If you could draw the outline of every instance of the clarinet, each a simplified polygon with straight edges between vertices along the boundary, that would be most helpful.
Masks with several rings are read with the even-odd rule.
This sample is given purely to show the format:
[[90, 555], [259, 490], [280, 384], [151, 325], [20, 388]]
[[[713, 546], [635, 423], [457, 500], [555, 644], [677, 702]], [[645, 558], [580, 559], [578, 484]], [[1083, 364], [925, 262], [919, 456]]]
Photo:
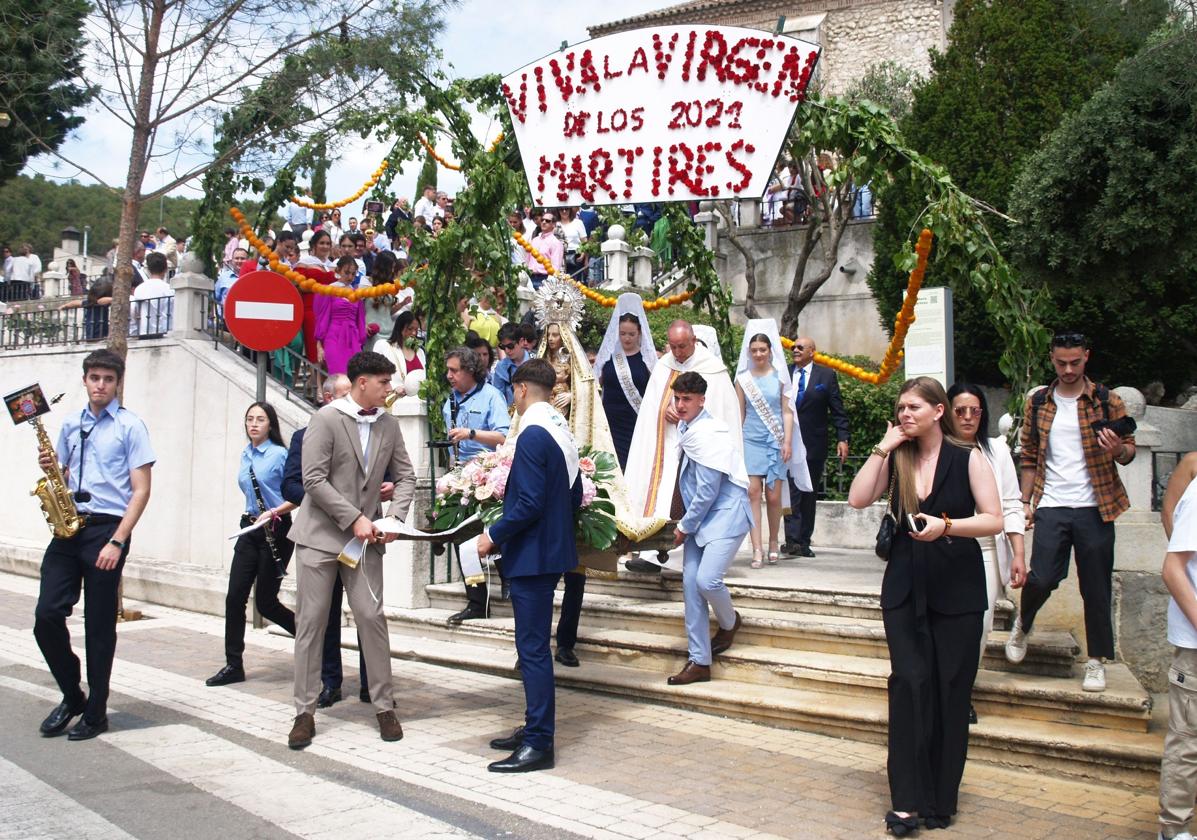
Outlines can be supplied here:
[[[285, 578], [285, 570], [283, 569], [273, 531], [273, 521], [263, 525], [263, 530], [276, 570], [276, 575], [279, 580]], [[255, 496], [262, 513], [266, 512], [267, 508], [255, 473], [251, 465], [250, 470], [250, 477], [255, 492]]]

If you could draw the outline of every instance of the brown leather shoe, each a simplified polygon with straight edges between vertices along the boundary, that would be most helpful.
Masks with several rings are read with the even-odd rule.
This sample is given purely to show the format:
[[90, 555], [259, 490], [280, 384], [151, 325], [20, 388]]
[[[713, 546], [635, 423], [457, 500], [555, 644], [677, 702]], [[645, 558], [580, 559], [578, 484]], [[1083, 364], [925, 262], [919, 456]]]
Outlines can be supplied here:
[[669, 677], [667, 681], [669, 685], [686, 685], [697, 682], [705, 682], [710, 681], [710, 667], [696, 664], [692, 661], [688, 661], [685, 667], [677, 674]]
[[713, 635], [711, 640], [712, 654], [721, 654], [730, 648], [734, 640], [736, 633], [740, 628], [742, 624], [742, 619], [739, 613], [735, 611], [735, 622], [733, 628], [727, 630], [720, 628]]
[[393, 710], [378, 713], [376, 717], [379, 725], [381, 740], [390, 742], [401, 740], [403, 737], [402, 727]]
[[310, 713], [300, 713], [295, 718], [293, 727], [288, 737], [288, 747], [295, 750], [302, 749], [310, 745], [315, 733], [314, 716]]

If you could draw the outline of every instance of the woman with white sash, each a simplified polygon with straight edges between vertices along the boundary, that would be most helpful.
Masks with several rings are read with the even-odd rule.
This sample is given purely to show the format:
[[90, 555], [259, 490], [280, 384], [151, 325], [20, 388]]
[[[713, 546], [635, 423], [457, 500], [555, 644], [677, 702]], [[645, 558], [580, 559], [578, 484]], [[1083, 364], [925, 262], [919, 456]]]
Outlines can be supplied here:
[[751, 319], [746, 326], [735, 379], [735, 385], [743, 422], [744, 459], [749, 481], [749, 499], [753, 514], [753, 526], [750, 532], [753, 552], [751, 567], [758, 570], [763, 564], [761, 506], [762, 494], [765, 498], [769, 525], [768, 562], [771, 566], [780, 560], [779, 537], [782, 508], [787, 496], [787, 472], [794, 455], [793, 444], [796, 438], [801, 449], [801, 437], [794, 434], [794, 417], [788, 397], [790, 378], [775, 321], [771, 319]]
[[594, 370], [602, 388], [602, 402], [621, 469], [625, 470], [642, 398], [657, 358], [641, 297], [634, 293], [623, 293], [618, 299], [602, 343], [595, 357]]

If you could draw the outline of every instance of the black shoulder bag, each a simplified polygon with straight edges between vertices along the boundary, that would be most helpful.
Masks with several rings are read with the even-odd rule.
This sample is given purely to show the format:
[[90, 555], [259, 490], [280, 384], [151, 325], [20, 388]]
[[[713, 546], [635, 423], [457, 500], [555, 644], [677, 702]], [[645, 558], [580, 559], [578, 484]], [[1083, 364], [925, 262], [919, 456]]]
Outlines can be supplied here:
[[893, 511], [893, 498], [896, 487], [896, 469], [892, 462], [890, 468], [891, 476], [886, 501], [886, 508], [876, 536], [875, 553], [880, 559], [888, 561], [893, 542], [897, 529], [897, 518]]

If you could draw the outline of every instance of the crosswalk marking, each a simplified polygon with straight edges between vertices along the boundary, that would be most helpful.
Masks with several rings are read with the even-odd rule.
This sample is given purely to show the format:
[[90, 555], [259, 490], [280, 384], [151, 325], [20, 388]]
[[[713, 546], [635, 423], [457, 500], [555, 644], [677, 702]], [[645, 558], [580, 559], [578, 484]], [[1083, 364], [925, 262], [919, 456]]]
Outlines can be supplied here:
[[87, 838], [87, 840], [135, 840], [131, 835], [68, 796], [56, 790], [22, 768], [0, 757], [0, 840], [58, 840], [65, 837]]
[[113, 732], [105, 737], [105, 742], [150, 765], [257, 816], [286, 831], [309, 840], [349, 835], [355, 838], [391, 840], [398, 834], [432, 840], [470, 837], [474, 835], [386, 799], [331, 782], [293, 768], [190, 725], [179, 724]]

